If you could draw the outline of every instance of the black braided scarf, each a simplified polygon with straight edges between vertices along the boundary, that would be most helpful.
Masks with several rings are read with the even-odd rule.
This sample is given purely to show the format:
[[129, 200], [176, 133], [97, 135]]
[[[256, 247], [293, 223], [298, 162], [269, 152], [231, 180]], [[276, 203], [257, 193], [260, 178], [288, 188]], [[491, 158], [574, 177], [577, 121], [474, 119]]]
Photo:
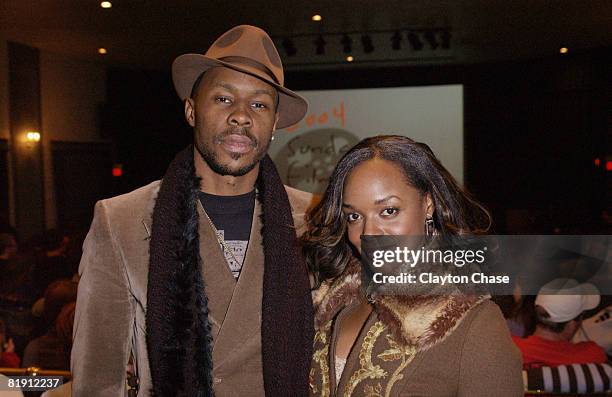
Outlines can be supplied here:
[[[200, 178], [195, 174], [193, 145], [176, 155], [163, 178], [154, 209], [149, 264], [146, 323], [148, 355], [152, 379], [152, 395], [158, 397], [176, 396], [197, 397], [214, 396], [212, 385], [212, 339], [208, 317], [208, 301], [202, 276], [198, 226], [197, 194], [200, 189]], [[287, 193], [271, 159], [267, 155], [261, 162], [257, 181], [258, 197], [262, 206], [262, 232], [265, 262], [264, 269], [261, 333], [264, 387], [267, 396], [306, 396], [308, 392], [308, 376], [312, 352], [313, 324], [313, 312], [307, 268], [301, 255], [296, 236]], [[204, 247], [204, 251], [219, 247]]]

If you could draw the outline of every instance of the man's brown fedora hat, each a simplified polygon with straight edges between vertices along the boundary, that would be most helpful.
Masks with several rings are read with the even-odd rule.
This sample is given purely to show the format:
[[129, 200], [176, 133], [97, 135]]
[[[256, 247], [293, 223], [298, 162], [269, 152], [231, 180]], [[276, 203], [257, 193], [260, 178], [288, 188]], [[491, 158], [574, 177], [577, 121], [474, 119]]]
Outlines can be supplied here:
[[298, 122], [305, 116], [308, 106], [306, 100], [294, 92], [284, 87], [284, 75], [281, 59], [271, 39], [265, 31], [254, 26], [246, 25], [240, 25], [231, 29], [218, 38], [211, 46], [205, 54], [184, 54], [175, 59], [172, 66], [172, 73], [174, 85], [179, 97], [183, 100], [190, 97], [193, 86], [198, 77], [207, 70], [216, 66], [224, 66], [256, 77], [270, 84], [276, 88], [279, 95], [278, 113], [279, 117], [277, 128], [285, 128]]

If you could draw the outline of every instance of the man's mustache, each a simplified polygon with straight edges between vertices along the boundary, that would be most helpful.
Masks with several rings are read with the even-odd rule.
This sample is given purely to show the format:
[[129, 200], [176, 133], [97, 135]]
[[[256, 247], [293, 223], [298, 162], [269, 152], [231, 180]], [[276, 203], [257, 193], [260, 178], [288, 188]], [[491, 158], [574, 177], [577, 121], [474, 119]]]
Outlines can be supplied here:
[[245, 128], [237, 127], [230, 127], [221, 133], [216, 136], [215, 140], [218, 143], [222, 143], [228, 136], [233, 135], [247, 136], [250, 139], [251, 143], [254, 147], [258, 146], [259, 141], [255, 136], [250, 133], [249, 129]]

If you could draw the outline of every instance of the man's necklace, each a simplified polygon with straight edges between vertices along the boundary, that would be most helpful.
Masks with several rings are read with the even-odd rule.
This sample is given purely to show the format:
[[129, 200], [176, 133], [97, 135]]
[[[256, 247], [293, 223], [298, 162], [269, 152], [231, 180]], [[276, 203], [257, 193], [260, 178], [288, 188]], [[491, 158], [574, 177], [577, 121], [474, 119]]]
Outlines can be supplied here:
[[233, 252], [227, 245], [225, 241], [220, 235], [220, 234], [218, 230], [215, 226], [208, 214], [204, 211], [203, 211], [209, 223], [213, 230], [218, 242], [223, 248], [224, 252], [225, 252], [230, 255], [237, 265], [242, 265], [242, 262], [237, 260]]

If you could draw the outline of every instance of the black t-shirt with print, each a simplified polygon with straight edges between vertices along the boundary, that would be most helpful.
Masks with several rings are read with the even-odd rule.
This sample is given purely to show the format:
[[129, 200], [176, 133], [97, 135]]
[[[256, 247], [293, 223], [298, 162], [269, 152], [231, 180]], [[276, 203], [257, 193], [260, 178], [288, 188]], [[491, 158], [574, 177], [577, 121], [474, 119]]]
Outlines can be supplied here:
[[[220, 246], [222, 250], [234, 277], [238, 279], [246, 254], [250, 234], [255, 201], [255, 190], [245, 194], [234, 196], [221, 196], [199, 192], [199, 198], [204, 209], [218, 231], [221, 238], [225, 241], [225, 245], [233, 251], [233, 256], [227, 252]], [[240, 262], [237, 264], [233, 257]]]

